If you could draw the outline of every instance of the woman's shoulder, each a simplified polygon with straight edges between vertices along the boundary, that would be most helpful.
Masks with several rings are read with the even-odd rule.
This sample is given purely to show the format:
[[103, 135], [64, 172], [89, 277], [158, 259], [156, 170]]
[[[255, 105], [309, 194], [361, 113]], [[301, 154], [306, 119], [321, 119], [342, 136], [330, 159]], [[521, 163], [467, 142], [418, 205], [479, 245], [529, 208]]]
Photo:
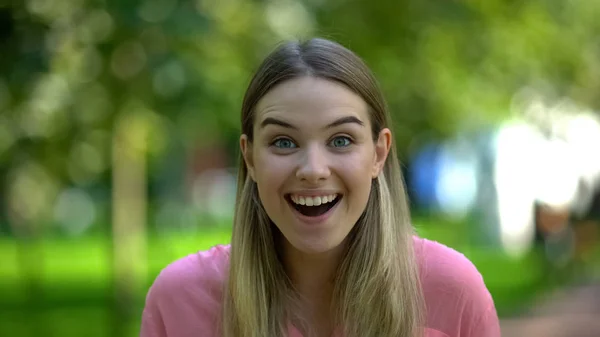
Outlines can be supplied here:
[[463, 254], [458, 251], [438, 242], [418, 237], [414, 237], [415, 252], [421, 275], [424, 281], [438, 283], [452, 287], [458, 287], [462, 289], [463, 287], [476, 285], [484, 287], [483, 278], [473, 263]]
[[230, 247], [226, 245], [218, 245], [207, 250], [188, 255], [175, 261], [164, 267], [155, 279], [147, 294], [144, 309], [142, 327], [143, 336], [155, 336], [154, 331], [165, 329], [171, 331], [170, 335], [177, 336], [188, 336], [187, 332], [200, 331], [212, 331], [216, 329], [218, 320], [218, 314], [222, 305], [222, 289], [227, 276], [227, 272], [229, 264], [229, 253]]
[[156, 291], [170, 296], [172, 293], [183, 292], [192, 292], [213, 293], [220, 289], [226, 277], [229, 263], [229, 259], [230, 245], [217, 245], [209, 249], [185, 256], [172, 262], [162, 269], [156, 278], [151, 288], [152, 291]]
[[449, 336], [499, 336], [498, 321], [493, 299], [485, 284], [483, 277], [472, 262], [464, 255], [456, 250], [437, 242], [421, 238], [415, 237], [414, 242], [416, 258], [419, 266], [421, 281], [427, 309], [428, 327], [433, 328], [445, 333]]
[[175, 260], [162, 269], [156, 279], [156, 282], [162, 282], [170, 284], [183, 285], [188, 282], [192, 281], [194, 283], [199, 280], [211, 281], [220, 279], [225, 276], [227, 267], [228, 269], [230, 245], [216, 245], [209, 249], [200, 251]]

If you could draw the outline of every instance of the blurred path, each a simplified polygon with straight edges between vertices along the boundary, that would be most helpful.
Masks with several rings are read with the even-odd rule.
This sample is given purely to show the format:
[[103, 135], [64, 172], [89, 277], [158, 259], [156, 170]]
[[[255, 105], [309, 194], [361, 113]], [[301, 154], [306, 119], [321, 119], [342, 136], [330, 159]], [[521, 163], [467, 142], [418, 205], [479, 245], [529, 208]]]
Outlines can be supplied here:
[[523, 336], [542, 337], [600, 337], [600, 283], [596, 284], [567, 288], [549, 295], [521, 317], [502, 319], [501, 324], [503, 337], [519, 337]]

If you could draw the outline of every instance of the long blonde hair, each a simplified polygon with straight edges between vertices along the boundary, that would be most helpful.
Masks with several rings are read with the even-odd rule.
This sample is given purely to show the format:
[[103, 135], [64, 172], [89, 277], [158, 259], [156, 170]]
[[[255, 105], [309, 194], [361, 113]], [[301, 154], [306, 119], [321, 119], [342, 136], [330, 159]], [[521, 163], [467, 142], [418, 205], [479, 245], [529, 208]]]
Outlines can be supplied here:
[[[393, 143], [382, 173], [374, 180], [366, 208], [349, 235], [347, 251], [337, 270], [331, 309], [336, 323], [347, 337], [414, 337], [422, 335], [424, 305], [412, 241], [414, 232], [411, 225], [407, 198], [395, 146]], [[273, 337], [286, 335], [288, 324], [294, 316], [294, 303], [298, 303], [298, 298], [283, 268], [278, 243], [282, 235], [270, 220], [260, 201], [256, 184], [249, 178], [246, 165], [240, 155], [239, 162], [237, 197], [231, 245], [229, 277], [224, 290], [222, 325], [224, 337]], [[271, 89], [284, 81], [301, 76], [313, 76], [342, 83], [362, 97], [369, 106], [374, 141], [384, 127], [390, 127], [390, 117], [382, 94], [371, 72], [359, 57], [341, 45], [324, 39], [312, 39], [303, 43], [289, 42], [281, 45], [265, 59], [251, 81], [243, 101], [241, 119], [243, 132], [251, 142], [253, 138], [254, 109], [258, 101]]]

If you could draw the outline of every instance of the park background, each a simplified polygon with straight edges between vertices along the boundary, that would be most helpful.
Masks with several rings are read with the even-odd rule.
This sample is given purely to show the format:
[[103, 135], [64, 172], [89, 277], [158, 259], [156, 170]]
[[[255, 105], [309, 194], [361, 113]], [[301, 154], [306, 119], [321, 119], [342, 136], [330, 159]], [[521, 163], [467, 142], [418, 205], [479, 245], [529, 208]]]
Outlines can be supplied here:
[[359, 1], [355, 0], [6, 0], [0, 4], [0, 336], [99, 336], [131, 337], [138, 335], [145, 293], [160, 270], [177, 258], [229, 241], [234, 200], [241, 100], [250, 77], [262, 59], [282, 40], [322, 36], [344, 44], [365, 59], [379, 80], [393, 115], [395, 136], [411, 200], [413, 222], [420, 235], [453, 247], [468, 256], [482, 273], [504, 323], [531, 316], [531, 308], [564, 289], [597, 283], [600, 267], [600, 67], [600, 1], [408, 0]]

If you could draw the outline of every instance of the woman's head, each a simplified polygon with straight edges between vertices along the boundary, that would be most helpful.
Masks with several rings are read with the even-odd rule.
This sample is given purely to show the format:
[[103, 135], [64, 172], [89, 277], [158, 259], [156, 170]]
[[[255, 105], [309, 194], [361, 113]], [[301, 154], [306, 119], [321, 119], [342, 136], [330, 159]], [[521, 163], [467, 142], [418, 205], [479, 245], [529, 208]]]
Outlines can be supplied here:
[[259, 67], [250, 83], [243, 100], [241, 120], [242, 126], [242, 133], [248, 135], [249, 139], [253, 140], [253, 132], [255, 120], [255, 108], [259, 100], [277, 85], [289, 80], [304, 76], [311, 76], [341, 83], [358, 95], [366, 102], [370, 109], [369, 113], [371, 120], [373, 138], [378, 135], [379, 131], [389, 123], [387, 108], [381, 92], [376, 81], [371, 72], [361, 59], [352, 52], [339, 44], [328, 40], [316, 38], [303, 43], [291, 42], [283, 44], [269, 55]]
[[403, 182], [391, 134], [389, 114], [376, 80], [360, 58], [339, 44], [321, 39], [313, 39], [303, 43], [291, 42], [281, 45], [265, 59], [251, 81], [242, 104], [242, 120], [241, 153], [228, 285], [226, 289], [223, 323], [225, 336], [282, 336], [294, 313], [292, 309], [299, 299], [282, 264], [281, 253], [292, 248], [305, 253], [340, 252], [341, 260], [334, 280], [333, 307], [336, 324], [341, 325], [347, 337], [370, 336], [416, 336], [422, 321], [423, 306], [412, 242], [412, 230]]
[[[387, 126], [387, 110], [376, 82], [363, 62], [350, 51], [328, 40], [315, 39], [303, 44], [291, 43], [282, 46], [266, 59], [252, 81], [243, 102], [241, 147], [244, 158], [243, 174], [256, 183], [260, 201], [268, 216], [281, 232], [289, 245], [303, 252], [321, 253], [340, 246], [367, 207], [373, 180], [379, 176], [391, 145], [391, 133]], [[372, 201], [369, 207], [376, 207]]]

